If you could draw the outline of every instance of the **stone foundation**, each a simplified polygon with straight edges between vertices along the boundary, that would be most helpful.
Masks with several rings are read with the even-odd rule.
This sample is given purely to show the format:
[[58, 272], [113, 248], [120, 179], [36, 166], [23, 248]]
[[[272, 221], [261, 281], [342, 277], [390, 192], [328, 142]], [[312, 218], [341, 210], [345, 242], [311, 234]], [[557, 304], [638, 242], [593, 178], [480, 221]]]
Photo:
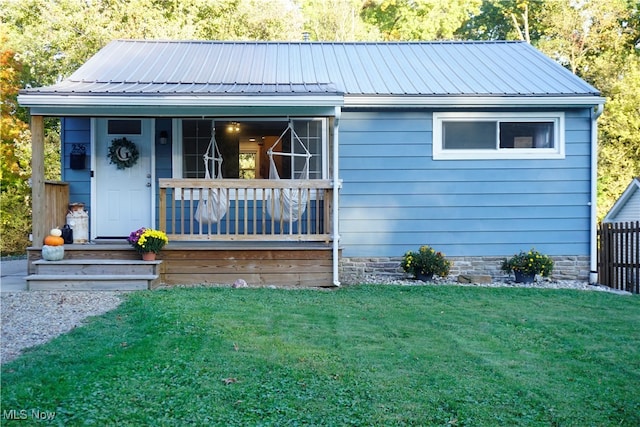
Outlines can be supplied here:
[[[368, 276], [374, 275], [381, 276], [388, 276], [392, 278], [402, 278], [407, 276], [400, 267], [402, 257], [376, 257], [372, 258], [356, 257], [349, 258], [343, 257], [340, 261], [340, 279], [343, 284], [352, 284], [361, 283]], [[489, 275], [494, 278], [506, 278], [506, 274], [500, 270], [501, 263], [505, 257], [446, 257], [453, 262], [449, 275], [454, 277], [461, 274], [472, 275]], [[552, 256], [555, 266], [552, 278], [559, 280], [574, 280], [589, 281], [590, 264], [588, 256]]]

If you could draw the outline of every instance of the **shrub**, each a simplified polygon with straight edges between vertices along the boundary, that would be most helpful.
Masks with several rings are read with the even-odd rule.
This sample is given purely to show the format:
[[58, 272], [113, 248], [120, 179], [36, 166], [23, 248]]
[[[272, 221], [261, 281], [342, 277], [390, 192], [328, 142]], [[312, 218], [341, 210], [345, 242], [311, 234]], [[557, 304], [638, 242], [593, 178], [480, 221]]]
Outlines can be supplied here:
[[504, 259], [501, 266], [501, 270], [507, 273], [515, 272], [519, 272], [526, 275], [535, 275], [537, 274], [546, 277], [550, 276], [554, 267], [554, 262], [550, 257], [539, 252], [532, 248], [532, 249], [527, 252], [522, 251], [510, 258]]
[[418, 251], [408, 251], [403, 257], [401, 264], [401, 266], [405, 272], [412, 274], [417, 277], [419, 275], [426, 275], [424, 276], [437, 275], [443, 277], [448, 276], [451, 267], [451, 263], [442, 252], [436, 251], [429, 246], [423, 244]]

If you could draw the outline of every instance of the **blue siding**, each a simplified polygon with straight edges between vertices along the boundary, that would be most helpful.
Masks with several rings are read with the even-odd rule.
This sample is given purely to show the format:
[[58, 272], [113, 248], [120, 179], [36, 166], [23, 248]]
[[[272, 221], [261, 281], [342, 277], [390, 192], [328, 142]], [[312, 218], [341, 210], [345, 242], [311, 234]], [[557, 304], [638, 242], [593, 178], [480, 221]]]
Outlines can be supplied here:
[[[62, 170], [62, 181], [69, 182], [69, 194], [70, 202], [79, 202], [85, 204], [85, 208], [90, 211], [90, 207], [91, 197], [90, 192], [91, 184], [90, 180], [91, 162], [91, 122], [90, 118], [82, 117], [62, 118], [61, 129], [61, 153], [63, 165]], [[74, 170], [70, 169], [70, 155], [74, 144], [81, 144], [85, 146], [87, 156], [85, 164], [86, 168], [81, 170]]]
[[398, 256], [423, 244], [429, 244], [451, 256], [505, 256], [533, 246], [549, 255], [589, 255], [590, 113], [588, 109], [566, 111], [565, 122], [566, 158], [559, 160], [495, 160], [433, 161], [432, 156], [432, 112], [419, 112], [343, 112], [340, 124], [340, 172], [343, 183], [340, 200], [340, 229], [344, 256]]
[[[565, 119], [566, 158], [555, 160], [489, 160], [433, 161], [432, 156], [432, 113], [428, 111], [344, 112], [340, 123], [340, 176], [344, 183], [340, 195], [340, 229], [344, 256], [397, 256], [422, 244], [431, 244], [451, 256], [505, 256], [533, 246], [550, 255], [589, 255], [590, 113], [588, 109], [567, 110]], [[63, 180], [70, 183], [70, 201], [84, 203], [90, 210], [90, 157], [85, 170], [74, 171], [69, 168], [69, 155], [75, 142], [85, 144], [90, 155], [90, 118], [65, 118], [62, 125], [63, 157]], [[160, 145], [156, 143], [156, 178], [172, 177], [172, 144]], [[156, 119], [156, 134], [165, 129], [171, 136], [171, 119]]]

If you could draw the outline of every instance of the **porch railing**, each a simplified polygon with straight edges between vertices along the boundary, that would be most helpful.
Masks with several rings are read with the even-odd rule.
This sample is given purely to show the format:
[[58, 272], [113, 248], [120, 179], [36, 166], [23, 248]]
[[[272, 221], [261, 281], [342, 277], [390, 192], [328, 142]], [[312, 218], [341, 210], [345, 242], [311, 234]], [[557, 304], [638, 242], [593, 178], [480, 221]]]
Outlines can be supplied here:
[[[198, 179], [159, 179], [159, 228], [166, 232], [170, 240], [179, 241], [251, 241], [255, 242], [270, 241], [331, 241], [332, 222], [332, 186], [330, 180], [274, 180], [216, 179], [212, 180]], [[226, 212], [222, 219], [214, 223], [199, 222], [195, 216], [198, 205], [209, 198], [210, 190], [225, 195], [226, 202], [223, 207]], [[306, 202], [291, 206], [283, 206], [280, 195], [287, 191], [297, 199]], [[290, 211], [290, 219], [270, 214], [278, 209]]]

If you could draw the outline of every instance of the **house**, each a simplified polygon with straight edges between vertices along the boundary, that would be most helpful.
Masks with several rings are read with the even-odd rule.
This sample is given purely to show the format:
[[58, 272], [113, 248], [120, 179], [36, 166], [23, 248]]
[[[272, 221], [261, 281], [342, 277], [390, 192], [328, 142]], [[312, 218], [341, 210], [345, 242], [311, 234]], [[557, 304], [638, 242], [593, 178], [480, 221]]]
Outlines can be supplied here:
[[[172, 242], [162, 251], [161, 280], [166, 283], [232, 282], [237, 278], [260, 284], [337, 285], [367, 273], [397, 271], [401, 254], [427, 243], [454, 260], [454, 273], [498, 273], [500, 258], [533, 247], [556, 258], [557, 276], [585, 279], [596, 270], [595, 192], [597, 121], [604, 102], [598, 91], [523, 41], [378, 43], [169, 41], [114, 40], [66, 79], [52, 86], [21, 90], [19, 102], [30, 109], [33, 140], [33, 243], [29, 259], [36, 260], [51, 217], [45, 205], [46, 184], [43, 179], [43, 116], [62, 118], [63, 182], [68, 183], [69, 201], [84, 203], [89, 213], [90, 245], [67, 245], [67, 258], [119, 259], [136, 257], [123, 238], [142, 225], [166, 230]], [[223, 217], [206, 222], [194, 218], [199, 205], [219, 206]], [[71, 162], [71, 151], [80, 148], [87, 152], [86, 165]], [[283, 195], [293, 196], [293, 205], [282, 202]], [[269, 176], [275, 168], [280, 180]], [[273, 215], [278, 208], [289, 215]]]
[[603, 222], [608, 223], [615, 223], [640, 221], [640, 177], [635, 177], [630, 183], [623, 193], [614, 204], [605, 217], [604, 217]]

